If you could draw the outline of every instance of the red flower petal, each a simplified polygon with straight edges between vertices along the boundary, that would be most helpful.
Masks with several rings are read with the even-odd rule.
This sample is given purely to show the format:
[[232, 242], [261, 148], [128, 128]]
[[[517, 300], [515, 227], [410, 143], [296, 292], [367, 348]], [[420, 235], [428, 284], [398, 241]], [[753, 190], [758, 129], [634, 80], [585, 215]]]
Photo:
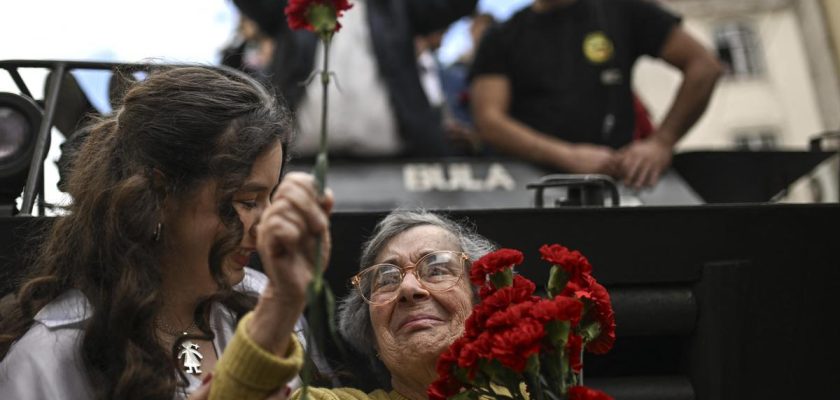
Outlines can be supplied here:
[[287, 17], [287, 21], [290, 29], [295, 30], [305, 29], [311, 31], [315, 30], [308, 19], [310, 7], [316, 4], [325, 5], [330, 5], [336, 14], [336, 25], [335, 32], [340, 31], [341, 25], [338, 21], [343, 15], [344, 12], [352, 7], [348, 0], [290, 0], [284, 11]]
[[568, 400], [612, 400], [612, 397], [603, 392], [593, 389], [582, 386], [574, 386], [569, 389], [568, 396]]
[[505, 269], [511, 268], [515, 265], [521, 264], [524, 258], [523, 254], [520, 251], [511, 249], [499, 249], [482, 257], [472, 264], [470, 271], [470, 279], [476, 285], [484, 285], [487, 275], [499, 272]]
[[572, 251], [565, 247], [558, 244], [544, 245], [539, 249], [543, 259], [563, 268], [569, 276], [570, 281], [578, 279], [581, 275], [591, 273], [592, 267], [588, 260], [578, 251]]

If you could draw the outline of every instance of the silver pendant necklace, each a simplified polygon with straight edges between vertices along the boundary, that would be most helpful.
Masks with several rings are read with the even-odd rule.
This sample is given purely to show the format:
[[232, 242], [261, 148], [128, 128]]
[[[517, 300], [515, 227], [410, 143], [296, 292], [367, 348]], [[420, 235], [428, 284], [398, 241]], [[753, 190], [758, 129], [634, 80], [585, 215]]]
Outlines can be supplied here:
[[[176, 358], [183, 361], [183, 366], [185, 373], [196, 375], [202, 374], [201, 367], [201, 360], [204, 358], [200, 351], [200, 346], [191, 340], [187, 339], [180, 342], [181, 349]], [[177, 339], [180, 336], [187, 336], [190, 330], [197, 326], [194, 321], [185, 329], [180, 332], [171, 328], [159, 319], [155, 321], [158, 330]]]

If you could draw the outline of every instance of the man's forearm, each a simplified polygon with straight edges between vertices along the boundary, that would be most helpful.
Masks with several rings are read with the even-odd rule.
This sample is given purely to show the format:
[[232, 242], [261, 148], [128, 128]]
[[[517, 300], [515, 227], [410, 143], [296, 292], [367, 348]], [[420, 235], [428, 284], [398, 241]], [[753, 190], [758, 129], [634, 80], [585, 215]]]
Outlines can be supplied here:
[[666, 116], [653, 138], [660, 141], [669, 146], [673, 147], [697, 121], [703, 114], [708, 104], [717, 81], [721, 74], [721, 67], [714, 61], [699, 61], [689, 65], [683, 72], [683, 79], [673, 103]]
[[540, 132], [501, 112], [493, 112], [480, 114], [476, 120], [479, 134], [482, 139], [498, 150], [529, 161], [561, 169], [569, 169], [565, 161], [568, 157], [569, 148], [568, 143]]

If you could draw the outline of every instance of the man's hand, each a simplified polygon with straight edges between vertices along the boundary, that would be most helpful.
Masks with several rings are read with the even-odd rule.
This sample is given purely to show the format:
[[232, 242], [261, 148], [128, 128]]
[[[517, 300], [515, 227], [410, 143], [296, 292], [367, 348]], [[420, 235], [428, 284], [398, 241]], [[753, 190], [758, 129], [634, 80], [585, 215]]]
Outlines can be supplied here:
[[627, 186], [637, 189], [654, 186], [658, 181], [661, 174], [671, 163], [673, 152], [672, 147], [652, 136], [646, 139], [633, 142], [620, 149], [617, 154], [617, 160], [619, 168], [618, 175]]
[[580, 143], [568, 145], [567, 154], [563, 162], [565, 170], [571, 173], [580, 174], [604, 174], [616, 177], [619, 172], [619, 166], [617, 154], [614, 150], [608, 147], [599, 145]]

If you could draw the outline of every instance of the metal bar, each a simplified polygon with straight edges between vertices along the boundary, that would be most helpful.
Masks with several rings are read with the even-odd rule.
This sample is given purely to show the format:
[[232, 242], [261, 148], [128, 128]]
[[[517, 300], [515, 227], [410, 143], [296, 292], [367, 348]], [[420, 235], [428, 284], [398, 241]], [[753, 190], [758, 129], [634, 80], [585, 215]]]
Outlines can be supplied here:
[[41, 168], [40, 175], [38, 179], [37, 187], [38, 193], [38, 208], [39, 216], [45, 216], [45, 208], [46, 204], [45, 197], [45, 187], [44, 172], [44, 168]]
[[41, 174], [43, 158], [48, 150], [46, 145], [52, 126], [60, 88], [63, 81], [66, 68], [64, 64], [58, 63], [53, 71], [56, 74], [49, 87], [45, 103], [45, 116], [41, 124], [38, 135], [35, 150], [32, 158], [24, 192], [21, 216], [27, 216], [32, 215], [32, 210], [34, 203], [34, 199], [38, 178]]
[[75, 61], [53, 60], [4, 60], [0, 62], [0, 68], [8, 69], [11, 68], [38, 68], [55, 69], [62, 65], [66, 70], [79, 69], [88, 69], [105, 70], [117, 67], [146, 67], [153, 66], [156, 64], [133, 63], [94, 62], [88, 61]]
[[604, 181], [606, 186], [609, 190], [611, 194], [613, 207], [618, 207], [620, 204], [620, 196], [617, 187], [612, 181], [608, 180]]
[[[111, 70], [116, 69], [147, 70], [162, 67], [193, 66], [196, 64], [182, 63], [130, 63], [108, 62], [77, 61], [67, 60], [0, 60], [0, 68], [8, 70], [15, 68], [35, 68], [56, 69], [60, 66], [63, 66], [65, 70]], [[202, 65], [202, 67], [218, 70], [231, 70], [231, 67]]]
[[8, 71], [21, 93], [30, 98], [35, 99], [32, 95], [18, 71], [17, 68], [9, 68]]

